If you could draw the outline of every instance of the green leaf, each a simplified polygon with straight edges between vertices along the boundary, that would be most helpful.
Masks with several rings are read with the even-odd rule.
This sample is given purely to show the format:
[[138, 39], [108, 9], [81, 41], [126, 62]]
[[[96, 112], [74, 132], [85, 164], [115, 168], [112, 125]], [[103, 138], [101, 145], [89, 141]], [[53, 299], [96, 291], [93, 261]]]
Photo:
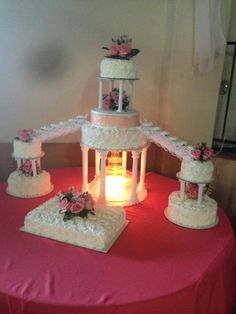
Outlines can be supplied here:
[[75, 214], [69, 211], [65, 213], [63, 219], [65, 221], [72, 219], [75, 215]]
[[107, 47], [102, 47], [102, 49], [109, 50]]

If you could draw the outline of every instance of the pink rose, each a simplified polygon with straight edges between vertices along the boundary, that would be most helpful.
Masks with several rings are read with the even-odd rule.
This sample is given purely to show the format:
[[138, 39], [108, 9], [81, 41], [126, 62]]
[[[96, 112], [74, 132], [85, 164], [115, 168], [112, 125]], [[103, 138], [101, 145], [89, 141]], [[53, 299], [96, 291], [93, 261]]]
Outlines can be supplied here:
[[64, 199], [60, 201], [60, 208], [61, 208], [60, 212], [63, 213], [69, 210], [70, 209], [70, 205], [67, 199], [65, 197]]
[[198, 188], [192, 188], [194, 189], [190, 189], [189, 192], [189, 196], [194, 199], [197, 199], [198, 197]]
[[130, 45], [126, 44], [127, 43], [123, 43], [119, 45], [118, 48], [119, 52], [121, 56], [126, 56], [130, 51], [131, 50]]
[[22, 167], [21, 167], [24, 172], [29, 174], [32, 173], [32, 166], [31, 161], [27, 160], [22, 164]]
[[119, 54], [119, 52], [118, 47], [116, 43], [112, 43], [109, 49], [110, 56], [111, 55], [113, 56]]
[[111, 94], [111, 98], [114, 100], [115, 104], [118, 104], [119, 100], [119, 92], [117, 91], [112, 91]]
[[84, 199], [81, 198], [80, 200], [76, 202], [71, 205], [70, 210], [71, 212], [76, 214], [77, 213], [81, 213], [79, 212], [83, 211], [85, 202]]
[[194, 149], [196, 150], [192, 150], [191, 153], [191, 154], [194, 159], [195, 160], [199, 160], [201, 155], [201, 151], [198, 149]]
[[87, 194], [89, 193], [85, 194], [84, 198], [85, 202], [84, 207], [88, 210], [92, 210], [94, 206], [94, 201], [91, 195], [92, 194]]
[[32, 129], [22, 129], [20, 130], [19, 130], [17, 134], [20, 140], [24, 142], [28, 141], [32, 139], [33, 131]]
[[109, 108], [111, 103], [111, 97], [110, 96], [106, 96], [103, 101], [103, 104], [105, 108]]
[[212, 149], [208, 148], [207, 147], [204, 151], [203, 156], [203, 160], [206, 160], [204, 161], [209, 160], [213, 157], [214, 154], [214, 151]]

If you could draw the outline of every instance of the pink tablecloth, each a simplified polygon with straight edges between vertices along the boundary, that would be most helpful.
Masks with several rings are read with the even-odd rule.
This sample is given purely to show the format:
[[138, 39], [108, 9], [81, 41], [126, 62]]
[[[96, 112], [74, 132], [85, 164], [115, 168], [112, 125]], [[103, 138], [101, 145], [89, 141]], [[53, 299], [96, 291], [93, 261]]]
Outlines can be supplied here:
[[120, 313], [125, 314], [140, 313], [149, 314], [153, 313], [168, 314], [211, 314], [236, 313], [236, 295], [235, 291], [236, 283], [234, 235], [229, 222], [222, 210], [219, 210], [220, 224], [210, 230], [191, 230], [176, 226], [165, 219], [163, 212], [166, 207], [169, 193], [178, 188], [178, 183], [174, 180], [151, 173], [146, 176], [147, 185], [149, 192], [147, 199], [137, 206], [127, 207], [127, 217], [130, 223], [112, 248], [108, 254], [101, 253], [24, 233], [18, 230], [23, 224], [25, 214], [60, 190], [72, 185], [79, 188], [81, 184], [81, 169], [77, 168], [51, 170], [52, 179], [55, 189], [49, 196], [32, 199], [17, 199], [5, 193], [6, 184], [0, 185], [0, 313], [23, 314]]

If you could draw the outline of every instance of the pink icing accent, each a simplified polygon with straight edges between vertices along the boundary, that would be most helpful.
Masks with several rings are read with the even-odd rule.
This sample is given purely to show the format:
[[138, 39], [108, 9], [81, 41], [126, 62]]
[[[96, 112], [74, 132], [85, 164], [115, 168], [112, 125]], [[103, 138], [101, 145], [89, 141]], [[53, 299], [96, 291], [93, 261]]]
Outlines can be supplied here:
[[132, 116], [120, 116], [100, 115], [93, 112], [91, 112], [91, 122], [98, 125], [111, 126], [131, 127], [139, 126], [139, 114]]

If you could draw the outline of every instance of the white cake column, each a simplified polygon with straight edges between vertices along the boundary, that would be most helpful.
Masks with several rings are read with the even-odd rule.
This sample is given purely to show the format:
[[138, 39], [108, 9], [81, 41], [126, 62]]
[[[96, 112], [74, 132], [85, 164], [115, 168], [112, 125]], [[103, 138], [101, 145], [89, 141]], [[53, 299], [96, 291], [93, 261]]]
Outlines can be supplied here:
[[144, 190], [146, 189], [145, 184], [145, 176], [146, 168], [147, 152], [148, 146], [142, 149], [141, 158], [141, 162], [140, 175], [140, 179], [139, 186], [140, 190]]
[[123, 177], [126, 173], [127, 165], [127, 153], [128, 152], [124, 151], [122, 153], [122, 171]]
[[181, 201], [184, 201], [185, 195], [185, 186], [186, 182], [183, 180], [179, 179], [180, 185], [180, 197]]
[[138, 203], [137, 192], [137, 176], [138, 164], [138, 160], [140, 153], [140, 151], [132, 151], [132, 169], [131, 186], [130, 203], [133, 204]]
[[89, 148], [86, 146], [81, 144], [82, 156], [82, 180], [83, 178], [82, 187], [82, 192], [87, 192], [88, 190], [88, 154]]
[[34, 176], [38, 175], [37, 174], [37, 169], [36, 164], [37, 160], [36, 159], [32, 159], [34, 160], [31, 160], [33, 175]]
[[103, 79], [101, 78], [99, 78], [99, 103], [98, 108], [102, 110], [103, 108]]
[[106, 203], [106, 197], [105, 193], [106, 189], [105, 178], [105, 171], [106, 163], [107, 151], [104, 151], [100, 150], [99, 153], [101, 165], [100, 176], [100, 189], [99, 193], [98, 202], [104, 204]]
[[117, 112], [122, 112], [123, 110], [123, 96], [124, 84], [124, 80], [120, 80], [119, 83], [119, 95], [118, 108]]
[[128, 84], [129, 88], [129, 105], [128, 107], [130, 111], [132, 108], [133, 93], [133, 85], [134, 81], [133, 80], [129, 80], [129, 86]]
[[110, 93], [113, 89], [114, 87], [114, 80], [111, 79], [109, 82], [109, 87]]
[[22, 164], [22, 163], [21, 159], [16, 159], [17, 165], [17, 170], [19, 170]]
[[205, 189], [206, 184], [198, 184], [198, 204], [201, 204], [202, 202], [204, 187]]
[[100, 170], [100, 158], [99, 154], [97, 150], [95, 150], [95, 179], [98, 179]]

